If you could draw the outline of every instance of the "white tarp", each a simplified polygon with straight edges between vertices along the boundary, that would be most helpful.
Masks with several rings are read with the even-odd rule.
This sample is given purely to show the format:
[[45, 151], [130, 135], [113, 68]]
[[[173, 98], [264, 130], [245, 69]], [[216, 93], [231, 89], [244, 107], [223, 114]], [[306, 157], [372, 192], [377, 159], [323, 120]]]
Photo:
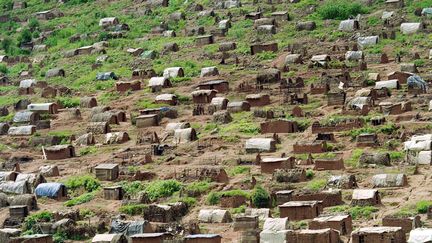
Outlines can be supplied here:
[[370, 46], [378, 44], [379, 38], [378, 36], [367, 36], [365, 37], [359, 37], [357, 40], [359, 46], [363, 47]]
[[219, 209], [201, 209], [199, 212], [198, 219], [200, 222], [207, 223], [226, 223], [231, 221], [231, 216], [229, 212], [230, 211]]
[[375, 83], [375, 89], [387, 88], [388, 89], [397, 89], [399, 85], [398, 84], [398, 80], [396, 79], [393, 80], [379, 81]]
[[251, 138], [247, 140], [245, 146], [246, 150], [251, 150], [268, 151], [272, 151], [273, 149], [272, 143], [273, 144], [274, 144], [274, 140], [271, 138]]
[[361, 51], [347, 51], [345, 55], [345, 59], [349, 61], [358, 61], [362, 59], [363, 59], [363, 52]]
[[171, 68], [166, 68], [163, 73], [163, 77], [166, 78], [174, 78], [183, 76], [183, 69], [180, 67], [169, 67]]
[[401, 187], [405, 186], [406, 180], [406, 176], [403, 174], [377, 174], [372, 177], [373, 186], [376, 187]]
[[289, 221], [287, 217], [285, 218], [267, 218], [264, 223], [263, 228], [263, 230], [278, 231], [285, 230], [289, 229]]
[[354, 19], [347, 19], [349, 20], [344, 20], [340, 22], [338, 30], [341, 31], [352, 31], [356, 29], [357, 29], [358, 25], [358, 21]]
[[427, 243], [432, 242], [432, 229], [428, 228], [418, 228], [411, 230], [409, 234], [408, 243]]
[[258, 216], [259, 218], [259, 220], [265, 220], [269, 218], [271, 214], [270, 213], [270, 209], [266, 208], [246, 208], [245, 213], [245, 215], [252, 216]]
[[419, 164], [426, 165], [430, 165], [432, 161], [432, 151], [419, 151], [417, 155], [417, 163]]
[[181, 122], [179, 123], [169, 123], [167, 124], [165, 129], [167, 133], [168, 132], [171, 135], [173, 135], [175, 131], [175, 130], [180, 129], [188, 128], [190, 127], [190, 123], [186, 122]]
[[422, 29], [422, 24], [420, 23], [402, 23], [400, 27], [400, 31], [404, 34], [413, 34], [417, 32]]
[[293, 231], [289, 230], [276, 231], [266, 230], [262, 230], [260, 234], [260, 243], [287, 243], [287, 234]]
[[362, 200], [374, 198], [376, 193], [379, 192], [375, 189], [355, 189], [354, 191], [353, 189], [352, 199], [355, 200]]

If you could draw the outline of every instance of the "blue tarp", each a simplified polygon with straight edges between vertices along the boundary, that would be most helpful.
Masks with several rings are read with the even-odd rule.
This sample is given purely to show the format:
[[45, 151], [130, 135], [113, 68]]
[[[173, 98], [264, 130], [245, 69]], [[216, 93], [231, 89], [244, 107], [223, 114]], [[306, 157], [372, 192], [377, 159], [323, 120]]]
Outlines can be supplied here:
[[58, 193], [62, 186], [65, 186], [61, 183], [41, 183], [36, 187], [35, 192], [36, 196], [41, 197], [48, 197], [53, 198], [57, 197]]
[[407, 79], [407, 83], [409, 87], [417, 87], [425, 91], [427, 90], [428, 86], [427, 84], [420, 76], [416, 75], [412, 75]]

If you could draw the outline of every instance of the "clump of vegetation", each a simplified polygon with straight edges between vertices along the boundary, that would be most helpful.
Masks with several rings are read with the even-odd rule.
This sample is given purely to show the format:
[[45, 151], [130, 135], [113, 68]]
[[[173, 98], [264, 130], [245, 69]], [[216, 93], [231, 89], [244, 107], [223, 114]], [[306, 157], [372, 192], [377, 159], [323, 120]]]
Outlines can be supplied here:
[[98, 190], [101, 186], [101, 184], [99, 180], [95, 178], [91, 175], [83, 175], [81, 176], [77, 176], [69, 177], [64, 183], [68, 190], [75, 192], [76, 191], [80, 190], [84, 190], [87, 192], [92, 192]]
[[93, 154], [97, 152], [97, 148], [94, 146], [88, 146], [86, 147], [85, 147], [79, 150], [79, 155], [82, 156]]
[[313, 170], [309, 169], [307, 169], [306, 172], [306, 178], [308, 179], [312, 179], [314, 177], [314, 173]]
[[144, 211], [148, 206], [149, 205], [141, 204], [131, 204], [127, 205], [124, 205], [119, 208], [119, 210], [122, 214], [123, 213], [130, 215], [142, 215]]
[[76, 97], [60, 97], [56, 100], [58, 100], [59, 104], [65, 108], [69, 108], [78, 107], [80, 104], [80, 99]]
[[351, 216], [353, 220], [360, 219], [370, 219], [372, 218], [372, 214], [379, 211], [380, 210], [376, 207], [372, 206], [356, 206], [352, 207], [347, 205], [343, 205], [339, 206], [336, 206], [328, 208], [330, 212], [335, 212], [339, 213], [340, 212], [349, 213]]
[[421, 200], [416, 203], [416, 211], [419, 213], [424, 214], [422, 213], [427, 213], [428, 207], [432, 205], [432, 202], [431, 201]]
[[38, 226], [37, 228], [37, 223], [44, 222], [50, 222], [53, 218], [53, 213], [52, 213], [48, 211], [41, 211], [43, 212], [38, 212], [28, 216], [25, 218], [23, 226], [24, 230], [24, 234], [34, 234], [41, 233], [41, 232]]
[[199, 195], [208, 191], [211, 187], [211, 183], [207, 181], [197, 181], [199, 182], [194, 182], [189, 184], [185, 187], [185, 191], [186, 191], [188, 195]]
[[327, 180], [325, 179], [314, 179], [309, 182], [306, 187], [308, 190], [317, 191], [322, 190], [326, 185], [327, 184]]
[[182, 188], [182, 184], [179, 182], [175, 180], [157, 180], [152, 182], [151, 182], [146, 186], [145, 191], [151, 201], [154, 201], [160, 198], [165, 197], [171, 196], [174, 193], [178, 191]]
[[253, 205], [258, 208], [266, 208], [270, 206], [270, 196], [268, 192], [263, 188], [260, 186], [256, 186], [252, 192], [250, 196], [252, 201]]
[[95, 195], [95, 193], [93, 192], [88, 192], [76, 197], [69, 200], [64, 203], [65, 206], [70, 207], [81, 204], [86, 203], [94, 199]]
[[128, 181], [121, 181], [120, 184], [125, 192], [127, 194], [133, 197], [137, 195], [139, 195], [137, 194], [145, 189], [145, 185], [142, 182], [138, 181], [126, 182]]
[[219, 203], [222, 196], [223, 197], [242, 196], [243, 196], [246, 198], [250, 198], [250, 193], [242, 190], [237, 189], [235, 190], [226, 191], [216, 192], [212, 192], [208, 195], [207, 199], [207, 203], [211, 205], [215, 205]]
[[357, 167], [358, 165], [359, 160], [363, 152], [363, 149], [354, 149], [351, 154], [351, 157], [349, 159], [345, 160], [345, 165], [352, 167]]
[[355, 2], [348, 2], [340, 0], [336, 0], [332, 1], [329, 1], [319, 7], [318, 6], [317, 12], [319, 16], [323, 19], [329, 19], [344, 20], [357, 15], [360, 14], [364, 14], [368, 12], [368, 10], [359, 3]]
[[229, 169], [228, 174], [231, 176], [235, 176], [241, 174], [245, 174], [250, 172], [250, 167], [244, 166], [236, 166], [234, 167]]

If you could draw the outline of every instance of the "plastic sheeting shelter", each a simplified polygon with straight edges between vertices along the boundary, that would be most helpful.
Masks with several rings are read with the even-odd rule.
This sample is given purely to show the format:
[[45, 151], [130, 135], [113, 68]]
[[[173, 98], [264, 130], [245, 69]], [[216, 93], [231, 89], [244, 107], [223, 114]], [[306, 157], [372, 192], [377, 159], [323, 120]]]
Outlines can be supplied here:
[[124, 221], [116, 219], [112, 221], [111, 225], [110, 234], [124, 234], [128, 236], [145, 233], [146, 229], [145, 231], [146, 226], [149, 226], [149, 223], [146, 221]]
[[103, 81], [112, 79], [117, 80], [118, 80], [118, 78], [114, 72], [104, 72], [102, 73], [97, 73], [96, 78], [97, 80], [101, 80]]
[[377, 36], [368, 36], [364, 37], [359, 37], [357, 40], [358, 45], [362, 47], [371, 46], [378, 44], [379, 40], [379, 37]]
[[38, 185], [35, 190], [35, 193], [37, 197], [41, 197], [58, 198], [65, 197], [66, 195], [66, 188], [64, 184], [60, 183], [56, 183], [52, 182], [54, 183], [43, 183]]
[[379, 81], [375, 83], [375, 87], [373, 88], [378, 89], [384, 88], [391, 89], [399, 89], [400, 87], [399, 81], [396, 79], [393, 80]]
[[418, 32], [422, 30], [423, 28], [423, 24], [421, 23], [402, 23], [400, 27], [400, 31], [404, 34], [413, 34]]
[[428, 228], [418, 228], [410, 231], [408, 241], [406, 242], [411, 243], [427, 243], [432, 242], [432, 229]]
[[247, 152], [274, 152], [276, 149], [276, 143], [274, 139], [270, 138], [251, 138], [247, 140], [245, 144], [245, 148]]
[[26, 194], [31, 193], [31, 191], [29, 183], [26, 181], [12, 182], [14, 181], [8, 181], [0, 183], [0, 191], [2, 192], [16, 194]]
[[372, 177], [373, 186], [376, 187], [402, 187], [407, 185], [407, 179], [406, 175], [402, 174], [377, 174]]
[[201, 209], [199, 212], [198, 219], [200, 222], [207, 223], [227, 223], [232, 221], [231, 215], [229, 211], [220, 209]]
[[420, 89], [426, 92], [428, 87], [428, 85], [420, 76], [416, 75], [411, 75], [413, 76], [408, 77], [407, 81], [408, 87], [413, 88], [415, 87]]

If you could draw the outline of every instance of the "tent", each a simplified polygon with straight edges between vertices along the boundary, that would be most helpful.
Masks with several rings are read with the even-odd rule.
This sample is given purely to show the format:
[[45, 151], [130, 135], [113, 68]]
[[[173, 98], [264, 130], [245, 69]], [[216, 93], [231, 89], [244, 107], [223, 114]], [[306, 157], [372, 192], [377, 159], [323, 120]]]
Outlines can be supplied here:
[[220, 209], [201, 209], [199, 212], [198, 218], [199, 222], [206, 223], [227, 223], [232, 221], [231, 215], [229, 211]]
[[24, 194], [31, 193], [31, 189], [29, 183], [26, 181], [20, 181], [16, 182], [10, 181], [0, 182], [0, 191], [2, 192], [14, 194]]
[[378, 44], [379, 38], [378, 36], [367, 36], [365, 37], [358, 37], [357, 42], [359, 46], [363, 47], [370, 46]]
[[276, 150], [276, 143], [274, 139], [272, 138], [251, 138], [247, 140], [245, 144], [245, 148], [247, 152], [261, 152], [265, 151], [268, 152], [272, 152]]
[[404, 34], [412, 34], [416, 33], [424, 28], [422, 23], [402, 23], [400, 27], [400, 31]]

